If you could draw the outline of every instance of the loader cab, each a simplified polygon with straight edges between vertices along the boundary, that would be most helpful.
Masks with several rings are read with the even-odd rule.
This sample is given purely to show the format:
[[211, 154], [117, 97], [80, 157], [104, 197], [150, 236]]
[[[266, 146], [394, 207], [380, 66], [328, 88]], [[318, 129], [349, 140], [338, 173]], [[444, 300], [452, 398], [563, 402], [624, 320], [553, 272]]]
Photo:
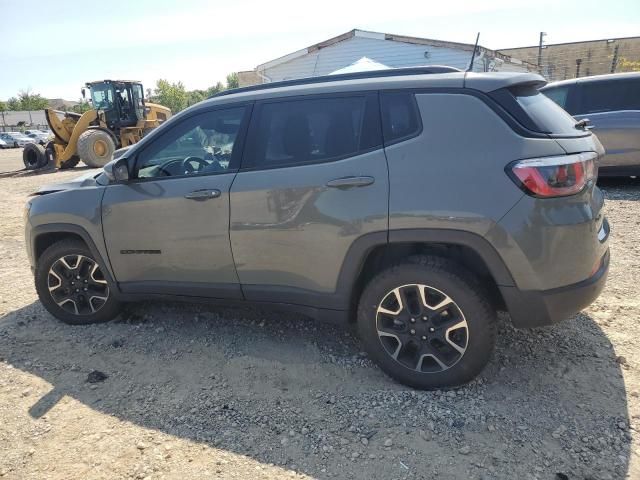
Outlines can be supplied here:
[[97, 82], [87, 83], [87, 87], [90, 89], [93, 108], [98, 111], [99, 115], [103, 118], [109, 129], [114, 130], [124, 127], [132, 127], [145, 118], [143, 87], [141, 83], [126, 81], [116, 81], [106, 80]]

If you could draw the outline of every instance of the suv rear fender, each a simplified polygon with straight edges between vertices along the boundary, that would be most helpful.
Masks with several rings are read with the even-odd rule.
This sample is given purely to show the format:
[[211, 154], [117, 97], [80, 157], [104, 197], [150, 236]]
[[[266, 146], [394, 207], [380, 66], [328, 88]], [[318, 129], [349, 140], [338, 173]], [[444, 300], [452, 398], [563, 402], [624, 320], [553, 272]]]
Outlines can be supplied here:
[[609, 228], [603, 213], [604, 197], [601, 191], [594, 185], [590, 185], [580, 193], [566, 197], [540, 199], [525, 195], [486, 236], [490, 243], [496, 247], [510, 269], [516, 286], [521, 290], [539, 291], [563, 287], [585, 280], [591, 276], [596, 265], [603, 257], [607, 249], [607, 240]]
[[596, 135], [592, 134], [587, 136], [575, 138], [558, 138], [554, 139], [562, 148], [567, 154], [586, 152], [594, 151], [601, 157], [605, 155], [605, 150]]
[[[491, 295], [496, 308], [503, 308], [503, 302], [499, 292], [499, 286], [514, 286], [513, 278], [499, 254], [482, 236], [467, 231], [446, 229], [426, 229], [406, 229], [389, 232], [388, 240], [385, 232], [374, 233], [363, 236], [356, 240], [348, 252], [339, 276], [336, 291], [337, 303], [333, 308], [346, 308], [349, 301], [348, 309], [353, 309], [356, 305], [360, 293], [370, 278], [382, 268], [389, 266], [413, 255], [421, 253], [431, 253], [452, 258], [476, 275], [485, 277], [488, 282], [485, 286]], [[451, 254], [452, 247], [465, 255], [455, 256]]]

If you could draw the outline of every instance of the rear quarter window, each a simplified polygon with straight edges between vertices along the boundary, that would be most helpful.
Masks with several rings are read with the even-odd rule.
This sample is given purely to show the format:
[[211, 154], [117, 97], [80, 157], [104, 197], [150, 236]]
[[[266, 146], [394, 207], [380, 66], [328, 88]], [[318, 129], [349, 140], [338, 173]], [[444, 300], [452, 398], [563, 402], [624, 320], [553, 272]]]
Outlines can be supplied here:
[[412, 138], [420, 133], [422, 128], [419, 111], [416, 102], [414, 93], [405, 92], [394, 92], [392, 93], [383, 93], [381, 96], [382, 128], [385, 145], [388, 145]]

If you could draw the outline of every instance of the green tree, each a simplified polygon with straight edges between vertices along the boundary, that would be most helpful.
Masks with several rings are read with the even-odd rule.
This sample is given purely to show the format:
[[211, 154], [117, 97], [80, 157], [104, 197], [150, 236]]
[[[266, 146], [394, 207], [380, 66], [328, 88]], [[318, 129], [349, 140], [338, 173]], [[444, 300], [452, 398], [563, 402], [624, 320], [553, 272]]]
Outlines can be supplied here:
[[187, 107], [188, 101], [188, 95], [182, 82], [172, 83], [163, 79], [157, 80], [155, 91], [155, 100], [162, 105], [170, 108], [173, 114], [175, 114]]
[[616, 70], [618, 72], [631, 72], [640, 71], [640, 61], [635, 61], [629, 60], [623, 57], [621, 57], [618, 62]]
[[42, 110], [48, 107], [48, 100], [44, 98], [39, 94], [32, 93], [30, 89], [26, 89], [19, 92], [18, 96], [20, 103], [21, 110], [35, 111], [36, 110]]
[[6, 102], [2, 101], [0, 101], [0, 112], [4, 112], [8, 110], [8, 106]]
[[219, 93], [225, 89], [224, 85], [220, 82], [219, 81], [213, 86], [208, 88], [206, 92], [206, 96], [209, 97], [215, 94]]
[[234, 72], [227, 75], [226, 80], [227, 85], [227, 89], [238, 88], [239, 86], [239, 81], [238, 74]]
[[187, 97], [188, 95], [187, 102], [188, 106], [190, 106], [202, 101], [207, 98], [207, 92], [203, 90], [195, 90], [187, 92]]
[[78, 104], [73, 106], [70, 111], [77, 113], [82, 114], [91, 109], [92, 107], [89, 103], [89, 102], [81, 98], [80, 98]]
[[12, 111], [16, 111], [21, 110], [21, 103], [19, 99], [15, 97], [12, 97], [8, 99], [6, 103], [7, 103], [8, 110]]

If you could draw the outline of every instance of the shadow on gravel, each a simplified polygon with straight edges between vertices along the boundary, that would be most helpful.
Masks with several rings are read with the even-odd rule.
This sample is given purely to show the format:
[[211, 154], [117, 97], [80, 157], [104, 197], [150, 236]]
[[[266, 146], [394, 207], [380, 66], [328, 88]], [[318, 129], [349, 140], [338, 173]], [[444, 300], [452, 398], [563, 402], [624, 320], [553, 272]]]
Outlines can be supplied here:
[[607, 198], [618, 200], [640, 200], [640, 178], [622, 177], [600, 177], [597, 183], [600, 188], [607, 193]]
[[[0, 179], [5, 178], [35, 176], [57, 173], [59, 169], [48, 167], [35, 170], [31, 170], [21, 169], [9, 171], [0, 171]], [[74, 167], [74, 172], [82, 173], [95, 167], [81, 166], [78, 167]]]
[[[0, 357], [12, 366], [46, 380], [53, 388], [30, 407], [29, 414], [37, 421], [66, 394], [95, 410], [142, 426], [322, 478], [329, 476], [344, 478], [622, 478], [627, 472], [631, 448], [625, 386], [610, 342], [590, 316], [582, 315], [554, 327], [532, 331], [515, 331], [502, 318], [498, 345], [494, 359], [479, 379], [464, 388], [447, 392], [417, 392], [391, 382], [359, 350], [358, 343], [348, 330], [295, 316], [249, 310], [178, 304], [140, 304], [130, 308], [122, 320], [100, 325], [73, 327], [58, 323], [37, 302], [0, 319]], [[104, 372], [108, 378], [92, 377], [98, 384], [86, 381], [93, 370]]]

